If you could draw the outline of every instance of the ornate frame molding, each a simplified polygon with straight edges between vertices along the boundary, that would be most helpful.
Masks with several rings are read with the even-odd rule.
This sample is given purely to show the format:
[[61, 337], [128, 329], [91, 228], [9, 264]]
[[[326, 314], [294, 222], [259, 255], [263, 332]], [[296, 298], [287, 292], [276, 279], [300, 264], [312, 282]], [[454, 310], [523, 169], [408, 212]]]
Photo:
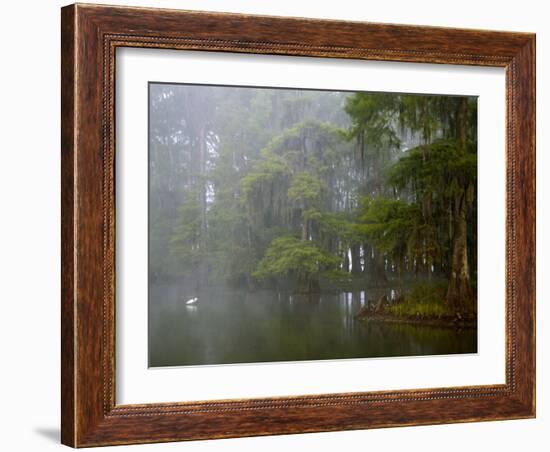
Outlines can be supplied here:
[[[62, 8], [62, 442], [73, 447], [336, 430], [534, 417], [535, 411], [535, 36], [530, 34], [241, 15], [85, 5], [77, 4]], [[506, 384], [500, 385], [233, 400], [139, 405], [115, 405], [115, 133], [115, 68], [117, 47], [140, 47], [307, 56], [504, 67], [506, 71], [507, 137], [506, 266]]]

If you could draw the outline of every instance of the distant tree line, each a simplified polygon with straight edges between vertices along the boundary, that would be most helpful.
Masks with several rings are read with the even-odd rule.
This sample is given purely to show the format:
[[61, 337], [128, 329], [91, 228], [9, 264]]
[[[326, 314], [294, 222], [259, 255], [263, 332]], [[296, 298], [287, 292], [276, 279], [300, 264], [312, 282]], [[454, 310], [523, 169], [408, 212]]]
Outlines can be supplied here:
[[228, 284], [252, 290], [259, 287], [317, 293], [328, 285], [398, 285], [405, 280], [441, 278], [448, 279], [447, 302], [458, 309], [465, 309], [473, 303], [477, 268], [477, 101], [467, 97], [363, 93], [151, 84], [150, 89], [149, 219], [151, 280], [182, 279], [199, 288], [208, 284]]

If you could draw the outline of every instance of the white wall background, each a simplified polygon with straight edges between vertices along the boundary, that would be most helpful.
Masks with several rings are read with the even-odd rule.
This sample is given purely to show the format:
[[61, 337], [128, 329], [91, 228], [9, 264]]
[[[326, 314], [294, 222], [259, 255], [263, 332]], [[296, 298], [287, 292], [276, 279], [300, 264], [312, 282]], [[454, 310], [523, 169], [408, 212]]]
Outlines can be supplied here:
[[[59, 9], [65, 2], [28, 0], [7, 2], [2, 5], [0, 92], [0, 191], [2, 211], [0, 222], [1, 341], [0, 404], [0, 449], [10, 451], [37, 451], [60, 450], [59, 439], [60, 295], [60, 171], [59, 142], [60, 130]], [[537, 32], [538, 221], [538, 285], [537, 289], [538, 371], [538, 415], [536, 420], [513, 421], [284, 436], [123, 447], [114, 450], [254, 451], [313, 450], [332, 451], [387, 450], [463, 452], [488, 448], [502, 452], [521, 450], [544, 451], [549, 447], [542, 441], [550, 426], [548, 361], [550, 311], [545, 303], [550, 286], [544, 254], [550, 251], [550, 213], [547, 207], [550, 196], [550, 178], [544, 175], [550, 167], [550, 156], [545, 150], [550, 144], [550, 131], [542, 126], [550, 123], [550, 32], [547, 23], [550, 18], [545, 2], [535, 0], [497, 1], [463, 0], [459, 2], [393, 0], [362, 2], [356, 0], [318, 1], [279, 0], [273, 3], [256, 0], [112, 0], [118, 4], [295, 16]]]

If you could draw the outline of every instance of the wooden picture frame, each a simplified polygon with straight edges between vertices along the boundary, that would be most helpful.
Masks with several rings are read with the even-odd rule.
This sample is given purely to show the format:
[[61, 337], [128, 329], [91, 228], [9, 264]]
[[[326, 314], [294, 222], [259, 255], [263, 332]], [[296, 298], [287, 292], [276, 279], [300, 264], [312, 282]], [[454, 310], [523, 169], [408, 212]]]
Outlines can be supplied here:
[[[535, 416], [535, 38], [534, 34], [275, 17], [75, 4], [62, 8], [62, 369], [62, 443], [75, 447], [188, 440], [492, 420], [530, 418]], [[506, 384], [499, 385], [334, 394], [200, 402], [180, 402], [140, 405], [116, 405], [115, 400], [115, 104], [115, 50], [119, 47], [135, 47], [338, 58], [501, 67], [506, 69]]]

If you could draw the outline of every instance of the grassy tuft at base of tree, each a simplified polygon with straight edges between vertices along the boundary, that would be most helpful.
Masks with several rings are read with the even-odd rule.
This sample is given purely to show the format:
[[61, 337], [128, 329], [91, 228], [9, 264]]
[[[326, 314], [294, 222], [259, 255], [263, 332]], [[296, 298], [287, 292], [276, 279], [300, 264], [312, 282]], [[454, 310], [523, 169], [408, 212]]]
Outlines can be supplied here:
[[362, 309], [355, 317], [360, 319], [402, 323], [412, 323], [425, 325], [462, 327], [475, 326], [476, 318], [474, 311], [464, 312], [458, 312], [452, 308], [446, 300], [447, 285], [444, 281], [440, 283], [425, 283], [416, 285], [396, 302], [384, 304], [378, 309], [371, 305]]
[[446, 292], [446, 284], [419, 284], [412, 289], [410, 293], [406, 295], [402, 301], [391, 305], [386, 308], [386, 313], [392, 315], [401, 317], [434, 318], [438, 318], [452, 316], [456, 315], [449, 307], [445, 300]]

